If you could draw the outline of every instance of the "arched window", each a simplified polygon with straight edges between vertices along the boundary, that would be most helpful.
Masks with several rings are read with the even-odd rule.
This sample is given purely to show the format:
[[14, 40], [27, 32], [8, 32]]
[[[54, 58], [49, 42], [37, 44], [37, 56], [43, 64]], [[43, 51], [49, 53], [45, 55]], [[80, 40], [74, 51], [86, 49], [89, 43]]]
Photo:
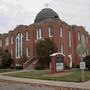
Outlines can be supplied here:
[[11, 49], [10, 53], [11, 51], [11, 56], [13, 59], [13, 50]]
[[19, 33], [16, 37], [16, 58], [20, 58], [22, 55], [22, 33]]
[[48, 28], [49, 37], [53, 37], [53, 31], [51, 27]]
[[64, 47], [62, 43], [61, 45], [61, 53], [65, 54], [64, 53]]
[[60, 37], [63, 37], [63, 26], [61, 26], [60, 29]]
[[69, 47], [71, 47], [71, 31], [69, 29]]
[[81, 40], [84, 47], [86, 47], [86, 42], [85, 35], [83, 33], [81, 36]]
[[[86, 42], [85, 35], [83, 34], [81, 35], [81, 39], [82, 45], [83, 45], [85, 50], [86, 50]], [[84, 52], [83, 57], [85, 57], [87, 52], [85, 51], [85, 54]]]
[[9, 38], [7, 36], [5, 39], [5, 45], [9, 45]]
[[88, 45], [88, 36], [86, 36], [86, 41]]
[[0, 46], [2, 46], [2, 40], [0, 40]]
[[29, 57], [29, 49], [30, 48], [26, 47], [26, 56]]
[[13, 36], [11, 36], [11, 44], [15, 43], [13, 41]]
[[39, 29], [37, 29], [36, 33], [36, 37], [37, 39], [41, 39], [42, 37], [42, 31], [39, 27]]
[[26, 32], [26, 41], [29, 41], [29, 34], [30, 33]]
[[80, 43], [81, 37], [80, 32], [78, 32], [78, 40]]

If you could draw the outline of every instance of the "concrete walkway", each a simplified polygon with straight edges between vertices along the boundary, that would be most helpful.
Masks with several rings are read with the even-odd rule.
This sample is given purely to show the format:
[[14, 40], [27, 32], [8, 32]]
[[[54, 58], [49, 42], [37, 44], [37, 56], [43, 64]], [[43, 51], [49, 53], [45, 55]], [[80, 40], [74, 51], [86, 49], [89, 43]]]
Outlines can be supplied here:
[[62, 87], [68, 87], [77, 88], [90, 90], [90, 81], [85, 82], [81, 83], [69, 82], [53, 81], [44, 80], [30, 79], [22, 78], [7, 76], [3, 76], [5, 75], [0, 74], [0, 80], [3, 80], [13, 82], [23, 83], [32, 84], [36, 84], [49, 86]]

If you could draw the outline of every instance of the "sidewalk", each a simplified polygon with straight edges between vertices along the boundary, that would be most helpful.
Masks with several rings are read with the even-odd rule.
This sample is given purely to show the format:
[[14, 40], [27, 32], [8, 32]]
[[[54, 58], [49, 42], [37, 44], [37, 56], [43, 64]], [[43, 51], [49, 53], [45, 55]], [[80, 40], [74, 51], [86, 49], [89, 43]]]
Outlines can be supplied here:
[[90, 81], [85, 82], [81, 83], [69, 82], [53, 81], [43, 80], [32, 79], [20, 78], [16, 77], [6, 76], [0, 74], [0, 80], [3, 80], [13, 82], [25, 83], [29, 84], [33, 84], [38, 85], [36, 84], [41, 85], [48, 86], [55, 87], [53, 86], [58, 87], [68, 87], [69, 89], [69, 87], [73, 88], [84, 89], [90, 90]]

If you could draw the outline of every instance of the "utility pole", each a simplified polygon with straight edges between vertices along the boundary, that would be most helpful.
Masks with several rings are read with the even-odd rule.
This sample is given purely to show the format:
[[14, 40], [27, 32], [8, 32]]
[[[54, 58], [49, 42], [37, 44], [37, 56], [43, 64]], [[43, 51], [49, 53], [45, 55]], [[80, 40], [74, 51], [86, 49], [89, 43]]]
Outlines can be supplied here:
[[77, 47], [77, 50], [79, 54], [81, 60], [80, 64], [81, 74], [82, 82], [84, 82], [84, 72], [85, 66], [85, 62], [83, 62], [83, 55], [85, 52], [85, 48], [81, 42], [80, 41]]
[[81, 53], [81, 62], [82, 66], [81, 71], [82, 82], [86, 81], [84, 79], [84, 68], [82, 67], [86, 67], [84, 65], [85, 62], [83, 62], [83, 57]]

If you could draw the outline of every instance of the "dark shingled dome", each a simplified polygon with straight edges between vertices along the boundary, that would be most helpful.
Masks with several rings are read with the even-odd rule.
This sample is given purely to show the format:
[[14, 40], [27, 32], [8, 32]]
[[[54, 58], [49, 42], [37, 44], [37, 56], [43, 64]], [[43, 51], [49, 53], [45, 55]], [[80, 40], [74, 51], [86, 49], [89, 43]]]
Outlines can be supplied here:
[[46, 9], [42, 9], [37, 15], [34, 21], [34, 23], [36, 23], [44, 21], [48, 19], [59, 19], [59, 17], [57, 13], [51, 9], [49, 8], [44, 8]]

